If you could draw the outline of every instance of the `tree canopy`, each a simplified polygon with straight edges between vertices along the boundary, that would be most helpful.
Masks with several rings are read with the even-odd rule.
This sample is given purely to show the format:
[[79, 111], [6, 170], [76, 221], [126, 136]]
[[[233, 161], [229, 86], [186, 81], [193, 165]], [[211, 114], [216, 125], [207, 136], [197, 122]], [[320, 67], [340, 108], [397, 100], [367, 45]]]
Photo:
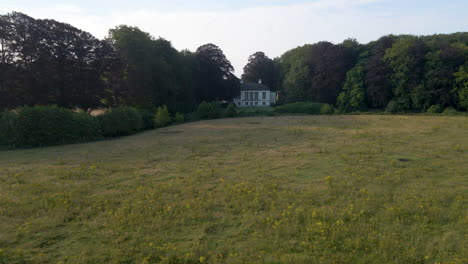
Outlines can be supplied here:
[[[111, 108], [121, 106], [131, 106], [154, 111], [165, 104], [171, 112], [191, 112], [203, 101], [230, 100], [240, 94], [240, 81], [234, 74], [234, 68], [220, 47], [210, 43], [201, 46], [194, 52], [186, 50], [177, 51], [168, 40], [154, 37], [136, 27], [123, 25], [110, 29], [107, 37], [101, 40], [68, 24], [46, 19], [35, 19], [19, 12], [14, 12], [0, 16], [0, 108], [13, 108], [24, 105], [37, 105], [54, 104], [68, 108], [89, 110], [100, 107]], [[272, 90], [278, 92], [280, 103], [289, 103], [309, 101], [336, 105], [341, 111], [358, 111], [370, 108], [398, 111], [425, 111], [432, 106], [438, 108], [453, 107], [459, 110], [468, 110], [468, 90], [467, 86], [468, 58], [468, 32], [425, 36], [399, 35], [387, 35], [364, 45], [351, 38], [337, 44], [324, 41], [295, 48], [274, 59], [270, 58], [261, 50], [249, 56], [241, 79], [247, 82], [256, 82], [260, 79]]]

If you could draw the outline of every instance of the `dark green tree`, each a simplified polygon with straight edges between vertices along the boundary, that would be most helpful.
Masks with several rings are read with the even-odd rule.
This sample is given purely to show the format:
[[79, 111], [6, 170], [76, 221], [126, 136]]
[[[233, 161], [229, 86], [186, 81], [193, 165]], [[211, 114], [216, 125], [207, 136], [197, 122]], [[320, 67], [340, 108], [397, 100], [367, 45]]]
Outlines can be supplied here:
[[390, 79], [392, 84], [394, 97], [393, 99], [397, 108], [401, 110], [412, 109], [424, 109], [425, 106], [423, 102], [427, 100], [428, 95], [423, 83], [424, 78], [426, 59], [426, 55], [429, 50], [427, 45], [420, 37], [409, 36], [395, 43], [391, 48], [386, 51], [386, 55], [384, 57], [384, 61], [390, 65], [392, 72]]
[[248, 64], [244, 68], [244, 72], [242, 76], [242, 80], [246, 82], [257, 82], [260, 78], [263, 83], [271, 89], [271, 90], [276, 91], [278, 86], [279, 78], [279, 74], [277, 64], [273, 60], [269, 58], [262, 52], [257, 52], [248, 57]]
[[343, 88], [343, 90], [340, 94], [337, 99], [337, 105], [339, 110], [343, 112], [357, 111], [362, 110], [366, 108], [366, 91], [364, 81], [365, 74], [363, 66], [358, 65], [352, 69], [347, 73], [345, 82]]
[[198, 86], [195, 94], [198, 102], [220, 100], [228, 100], [239, 95], [240, 93], [240, 81], [233, 73], [234, 69], [230, 62], [219, 47], [213, 44], [207, 44], [198, 48], [196, 52], [196, 56], [198, 68], [197, 75], [198, 73]]
[[367, 105], [372, 108], [385, 108], [393, 97], [392, 86], [390, 82], [391, 68], [383, 59], [387, 49], [391, 48], [397, 39], [397, 37], [395, 36], [390, 35], [382, 37], [376, 41], [368, 44], [369, 52], [369, 57], [364, 65], [365, 71], [365, 82], [367, 98]]

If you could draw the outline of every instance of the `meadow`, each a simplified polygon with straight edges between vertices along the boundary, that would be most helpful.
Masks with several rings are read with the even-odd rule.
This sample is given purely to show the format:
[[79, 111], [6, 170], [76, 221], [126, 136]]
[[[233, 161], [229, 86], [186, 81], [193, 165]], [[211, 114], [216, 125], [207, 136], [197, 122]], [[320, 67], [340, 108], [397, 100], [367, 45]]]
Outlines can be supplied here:
[[276, 263], [468, 263], [467, 251], [468, 116], [434, 116], [348, 115], [344, 116], [283, 116], [238, 118], [193, 122], [150, 131], [127, 137], [93, 143], [0, 152], [0, 263]]

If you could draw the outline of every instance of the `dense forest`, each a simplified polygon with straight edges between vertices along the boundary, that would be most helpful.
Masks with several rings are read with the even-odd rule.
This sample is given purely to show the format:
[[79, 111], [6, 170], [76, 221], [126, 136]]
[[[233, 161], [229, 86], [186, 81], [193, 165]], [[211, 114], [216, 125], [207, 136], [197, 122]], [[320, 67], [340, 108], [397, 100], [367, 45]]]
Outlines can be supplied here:
[[[142, 109], [154, 110], [165, 104], [171, 112], [190, 112], [203, 101], [228, 100], [239, 94], [240, 80], [233, 74], [234, 68], [219, 47], [213, 44], [203, 45], [193, 52], [187, 50], [177, 51], [168, 40], [156, 38], [137, 28], [123, 25], [109, 30], [108, 36], [101, 40], [68, 24], [46, 19], [35, 19], [24, 14], [15, 12], [0, 16], [0, 109], [11, 109], [25, 105], [57, 105], [63, 107], [90, 110], [98, 108], [113, 108], [119, 106], [132, 106]], [[367, 44], [360, 44], [354, 39], [348, 39], [338, 44], [323, 42], [299, 47], [287, 52], [278, 58], [270, 59], [261, 51], [250, 56], [241, 78], [246, 81], [255, 81], [261, 78], [271, 89], [279, 92], [280, 103], [303, 102], [307, 101], [333, 104], [342, 112], [382, 109], [390, 112], [409, 111], [422, 111], [451, 107], [461, 110], [468, 110], [468, 33], [456, 33], [447, 35], [418, 36], [406, 35], [388, 35]]]

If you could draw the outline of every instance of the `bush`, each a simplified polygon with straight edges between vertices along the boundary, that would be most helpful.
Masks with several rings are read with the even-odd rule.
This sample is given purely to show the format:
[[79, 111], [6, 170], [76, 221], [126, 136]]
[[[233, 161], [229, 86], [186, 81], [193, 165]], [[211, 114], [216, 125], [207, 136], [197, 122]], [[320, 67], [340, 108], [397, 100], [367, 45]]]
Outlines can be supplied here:
[[324, 104], [321, 108], [320, 110], [320, 114], [326, 114], [324, 115], [334, 114], [335, 110], [335, 108], [333, 106], [328, 104]]
[[447, 115], [456, 115], [460, 113], [456, 110], [456, 109], [451, 106], [446, 108], [445, 108], [442, 113], [442, 114]]
[[259, 116], [273, 116], [275, 115], [274, 108], [270, 107], [243, 107], [245, 108], [240, 108], [237, 110], [238, 114], [238, 116], [244, 117]]
[[114, 109], [106, 111], [103, 115], [98, 116], [99, 121], [102, 129], [103, 136], [108, 137], [122, 136], [132, 134], [142, 130], [144, 123], [142, 115], [138, 110], [132, 107], [119, 107]]
[[20, 108], [17, 112], [12, 111], [3, 113], [0, 119], [0, 144], [4, 145], [22, 147], [32, 147], [53, 145], [91, 141], [101, 138], [101, 132], [99, 123], [96, 118], [91, 116], [84, 112], [75, 113], [73, 111], [55, 106], [41, 106], [37, 106]]
[[185, 120], [185, 118], [183, 114], [179, 112], [178, 111], [175, 115], [174, 120], [176, 123], [183, 123]]
[[274, 108], [274, 111], [278, 113], [302, 114], [308, 114], [317, 115], [321, 113], [321, 109], [325, 105], [321, 103], [303, 102], [297, 102], [299, 103], [285, 104], [287, 105], [278, 106]]
[[73, 137], [70, 139], [74, 142], [84, 142], [97, 140], [102, 138], [102, 133], [99, 121], [97, 118], [90, 115], [85, 112], [80, 112], [73, 115], [74, 130]]
[[203, 102], [198, 106], [197, 113], [198, 117], [201, 119], [216, 119], [221, 117], [222, 115], [222, 108], [220, 103], [218, 102], [213, 102], [209, 103], [205, 102]]
[[36, 106], [19, 108], [19, 114], [16, 126], [16, 145], [21, 146], [29, 146], [33, 147], [51, 145], [70, 143], [76, 140], [77, 133], [73, 130], [77, 127], [74, 124], [74, 113], [70, 110], [54, 106]]
[[154, 116], [154, 112], [153, 112], [149, 110], [139, 110], [142, 116], [143, 122], [143, 129], [148, 130], [146, 129], [151, 129], [155, 128]]
[[18, 115], [16, 112], [10, 111], [6, 111], [2, 113], [0, 113], [0, 145], [7, 145], [11, 146], [16, 144], [17, 139], [15, 138], [17, 137], [16, 128], [17, 123]]
[[393, 113], [401, 112], [403, 109], [399, 103], [397, 101], [393, 100], [391, 101], [390, 101], [386, 109], [386, 112]]
[[442, 106], [440, 105], [433, 105], [425, 112], [430, 113], [440, 113], [444, 110]]
[[156, 127], [163, 127], [169, 125], [171, 122], [171, 118], [170, 114], [166, 105], [163, 106], [158, 108], [155, 115], [154, 121], [156, 125]]
[[238, 115], [238, 113], [235, 105], [233, 104], [229, 104], [226, 109], [225, 112], [224, 116], [227, 117], [237, 117]]

